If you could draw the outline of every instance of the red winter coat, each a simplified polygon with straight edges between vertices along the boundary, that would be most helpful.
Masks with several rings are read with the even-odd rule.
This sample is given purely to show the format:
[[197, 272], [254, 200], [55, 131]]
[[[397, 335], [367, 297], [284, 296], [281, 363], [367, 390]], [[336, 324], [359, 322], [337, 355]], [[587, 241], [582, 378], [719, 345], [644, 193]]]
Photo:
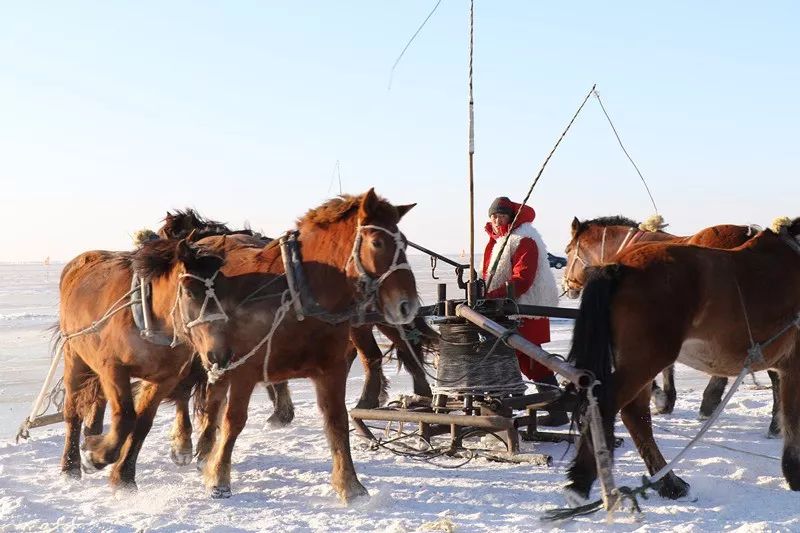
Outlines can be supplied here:
[[[514, 294], [521, 295], [527, 291], [533, 283], [537, 273], [539, 253], [547, 253], [543, 250], [539, 250], [535, 242], [529, 238], [522, 238], [516, 249], [504, 253], [511, 253], [512, 272], [510, 280], [514, 288]], [[550, 341], [550, 333], [549, 322], [548, 318], [522, 319], [517, 332], [535, 344], [540, 345]], [[530, 379], [538, 381], [553, 373], [549, 369], [531, 359], [521, 352], [516, 352], [522, 372]], [[489, 240], [485, 249], [483, 261], [483, 278], [487, 280], [492, 252], [497, 239], [506, 235], [512, 229], [507, 229], [503, 233], [495, 234], [490, 221], [485, 227]], [[535, 210], [529, 206], [524, 206], [514, 226], [513, 230], [525, 223], [533, 222], [535, 218]], [[501, 298], [506, 296], [506, 291], [504, 286], [487, 293], [487, 298]], [[520, 209], [520, 204], [512, 202], [515, 212]]]

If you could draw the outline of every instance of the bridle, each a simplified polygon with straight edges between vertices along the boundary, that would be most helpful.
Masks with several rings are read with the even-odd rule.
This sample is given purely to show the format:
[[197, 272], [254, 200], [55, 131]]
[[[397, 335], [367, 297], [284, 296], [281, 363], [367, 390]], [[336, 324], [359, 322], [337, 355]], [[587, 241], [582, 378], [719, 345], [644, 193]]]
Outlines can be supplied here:
[[[229, 318], [216, 294], [214, 287], [215, 279], [221, 270], [217, 269], [209, 278], [204, 278], [190, 273], [184, 272], [178, 276], [178, 287], [176, 293], [176, 300], [170, 314], [172, 318], [174, 335], [172, 345], [174, 348], [178, 343], [178, 338], [177, 334], [178, 330], [175, 315], [177, 310], [180, 320], [180, 324], [184, 332], [188, 333], [193, 327], [204, 323], [208, 323], [221, 320], [227, 322]], [[194, 279], [202, 282], [205, 287], [205, 296], [197, 317], [190, 320], [183, 305], [182, 299], [185, 290], [181, 281], [186, 278]], [[207, 312], [209, 308], [209, 302], [213, 302], [217, 308], [217, 312]]]
[[[353, 263], [358, 273], [357, 289], [362, 301], [377, 309], [377, 296], [381, 285], [390, 275], [399, 270], [412, 270], [407, 260], [400, 263], [400, 254], [406, 250], [406, 243], [400, 230], [393, 232], [381, 226], [373, 225], [359, 225], [356, 229], [356, 234], [352, 252], [347, 264]], [[361, 247], [363, 240], [363, 233], [366, 229], [382, 231], [387, 234], [394, 240], [395, 248], [393, 259], [388, 269], [383, 274], [376, 278], [369, 275], [364, 267], [360, 257]]]
[[[580, 262], [584, 269], [596, 265], [605, 263], [605, 257], [606, 239], [608, 227], [604, 226], [602, 234], [599, 261], [596, 263], [589, 263], [580, 256], [580, 239], [578, 238], [575, 245], [574, 255], [569, 263], [562, 281], [562, 286], [565, 291], [574, 290], [580, 291], [583, 284], [571, 277], [576, 262]], [[635, 240], [635, 235], [642, 232], [636, 228], [631, 227], [626, 234], [621, 243], [612, 257], [616, 257], [630, 244]], [[579, 289], [574, 289], [570, 287], [570, 283], [579, 287]]]

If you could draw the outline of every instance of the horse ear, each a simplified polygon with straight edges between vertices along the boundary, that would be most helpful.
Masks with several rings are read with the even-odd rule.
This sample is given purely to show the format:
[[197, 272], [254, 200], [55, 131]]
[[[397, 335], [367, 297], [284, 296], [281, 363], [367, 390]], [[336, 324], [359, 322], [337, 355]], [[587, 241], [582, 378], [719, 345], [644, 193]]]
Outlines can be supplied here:
[[359, 210], [359, 218], [362, 219], [367, 218], [371, 214], [379, 204], [379, 200], [375, 192], [374, 193], [374, 188], [370, 188], [363, 196]]
[[188, 266], [192, 264], [196, 260], [197, 256], [197, 249], [191, 245], [187, 239], [182, 239], [178, 244], [176, 249], [176, 253], [178, 260]]
[[575, 236], [578, 232], [580, 228], [581, 224], [578, 218], [574, 217], [572, 222], [571, 225], [571, 234], [574, 239]]
[[414, 207], [418, 204], [414, 203], [412, 204], [411, 204], [395, 206], [397, 210], [398, 214], [398, 221], [403, 218], [404, 215]]

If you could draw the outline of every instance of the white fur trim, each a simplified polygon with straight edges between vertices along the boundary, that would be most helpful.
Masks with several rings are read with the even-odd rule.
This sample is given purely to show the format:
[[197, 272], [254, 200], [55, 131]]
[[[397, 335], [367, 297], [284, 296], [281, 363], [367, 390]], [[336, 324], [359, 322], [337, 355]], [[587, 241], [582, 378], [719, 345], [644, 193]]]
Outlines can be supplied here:
[[490, 291], [502, 286], [510, 280], [513, 270], [511, 260], [522, 239], [528, 238], [534, 241], [538, 250], [538, 262], [536, 275], [530, 288], [523, 295], [517, 295], [516, 301], [521, 304], [530, 305], [558, 306], [558, 290], [553, 273], [550, 268], [547, 256], [547, 249], [538, 231], [528, 222], [518, 227], [508, 236], [497, 239], [493, 247], [489, 265], [493, 264], [506, 237], [510, 240], [500, 259], [491, 286], [486, 290]]

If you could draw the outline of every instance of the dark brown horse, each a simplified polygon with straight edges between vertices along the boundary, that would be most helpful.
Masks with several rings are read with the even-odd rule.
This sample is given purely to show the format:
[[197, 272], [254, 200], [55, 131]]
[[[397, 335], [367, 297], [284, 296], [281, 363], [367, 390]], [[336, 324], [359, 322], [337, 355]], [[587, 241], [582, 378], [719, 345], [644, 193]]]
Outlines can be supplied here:
[[[66, 440], [61, 468], [68, 475], [80, 478], [81, 468], [91, 471], [116, 463], [110, 477], [112, 485], [135, 487], [135, 465], [140, 448], [150, 428], [158, 406], [187, 372], [195, 351], [208, 366], [226, 359], [223, 332], [227, 319], [218, 307], [220, 300], [214, 292], [216, 278], [223, 261], [219, 256], [206, 254], [184, 241], [151, 241], [134, 253], [96, 251], [83, 253], [65, 266], [60, 283], [60, 329], [64, 346], [64, 367]], [[152, 322], [157, 331], [184, 342], [174, 348], [148, 342], [139, 334], [127, 303], [134, 270], [152, 282]], [[99, 396], [111, 404], [111, 426], [108, 434], [87, 436], [82, 452], [78, 449], [82, 419]], [[130, 378], [140, 378], [144, 384], [134, 400]]]
[[[691, 236], [676, 236], [663, 231], [642, 231], [639, 223], [621, 216], [613, 216], [584, 221], [573, 218], [571, 230], [572, 238], [566, 249], [568, 261], [563, 280], [564, 289], [571, 298], [577, 298], [585, 282], [586, 268], [614, 262], [617, 255], [633, 247], [652, 242], [667, 242], [727, 249], [735, 248], [753, 237], [757, 233], [751, 226], [721, 225], [706, 228]], [[674, 367], [670, 366], [663, 373], [663, 391], [653, 382], [653, 397], [657, 413], [672, 413], [676, 398], [676, 390], [674, 384]], [[729, 378], [716, 376], [711, 378], [703, 394], [703, 400], [700, 407], [700, 419], [708, 418], [719, 403]], [[776, 372], [768, 371], [773, 385], [773, 414], [768, 433], [768, 437], [778, 437], [780, 432], [779, 415], [779, 381]]]
[[[223, 271], [227, 291], [237, 296], [239, 304], [227, 310], [233, 325], [228, 338], [234, 354], [228, 365], [222, 365], [222, 375], [211, 388], [214, 393], [228, 398], [220, 424], [220, 432], [204, 468], [205, 483], [213, 497], [230, 497], [230, 465], [233, 446], [247, 419], [247, 408], [254, 386], [263, 381], [274, 383], [302, 377], [310, 378], [314, 383], [333, 459], [332, 485], [340, 498], [346, 502], [367, 493], [356, 476], [350, 455], [347, 411], [344, 401], [348, 365], [346, 354], [350, 341], [350, 317], [354, 316], [354, 307], [371, 299], [388, 324], [404, 324], [413, 320], [419, 306], [413, 275], [405, 259], [405, 242], [396, 225], [411, 206], [395, 206], [379, 198], [371, 191], [358, 197], [346, 196], [332, 200], [307, 213], [297, 224], [302, 267], [310, 292], [318, 304], [317, 311], [298, 321], [279, 246], [274, 241], [261, 248], [246, 247], [219, 237], [209, 237], [199, 242], [225, 253], [226, 261]], [[250, 297], [259, 290], [258, 299]]]
[[[651, 381], [662, 369], [677, 361], [712, 375], [737, 376], [744, 369], [752, 343], [763, 343], [763, 358], [752, 360], [751, 371], [774, 369], [780, 374], [784, 443], [782, 470], [791, 490], [800, 490], [800, 337], [797, 326], [800, 322], [800, 218], [783, 226], [778, 234], [767, 229], [735, 250], [725, 250], [657, 242], [625, 251], [616, 257], [617, 264], [597, 268], [585, 287], [569, 359], [579, 368], [591, 370], [602, 384], [595, 387], [609, 439], [618, 411], [651, 475], [667, 465], [653, 438], [649, 405]], [[584, 434], [569, 473], [568, 494], [585, 499], [597, 475], [591, 440]], [[688, 493], [689, 485], [671, 472], [664, 477], [658, 493], [675, 499]]]

